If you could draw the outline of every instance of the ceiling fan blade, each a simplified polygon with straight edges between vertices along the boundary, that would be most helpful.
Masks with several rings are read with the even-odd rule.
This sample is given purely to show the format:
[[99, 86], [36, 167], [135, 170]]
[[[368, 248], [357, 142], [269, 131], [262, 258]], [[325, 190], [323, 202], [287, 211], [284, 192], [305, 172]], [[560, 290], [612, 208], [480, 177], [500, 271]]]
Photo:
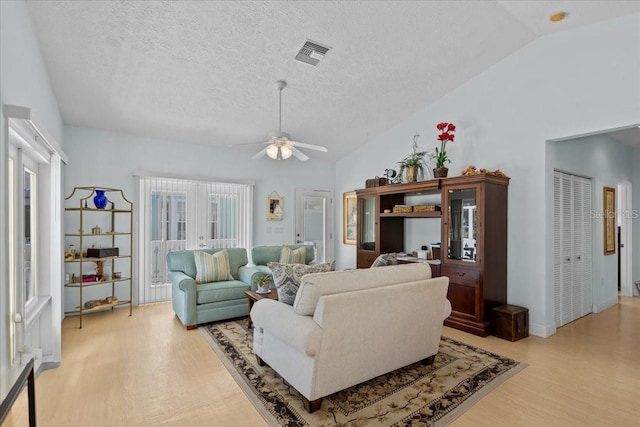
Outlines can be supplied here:
[[268, 147], [266, 147], [251, 158], [253, 159], [258, 159], [264, 156], [266, 153]]
[[293, 155], [301, 161], [305, 161], [309, 159], [309, 157], [303, 153], [293, 146], [290, 147], [293, 153]]
[[326, 147], [318, 145], [311, 144], [294, 141], [291, 141], [294, 146], [315, 150], [319, 151], [326, 152], [328, 151]]
[[226, 145], [226, 147], [231, 148], [239, 147], [243, 147], [255, 145], [259, 145], [264, 143], [268, 143], [268, 141], [263, 142], [261, 141], [257, 142], [253, 142], [237, 143], [230, 143]]

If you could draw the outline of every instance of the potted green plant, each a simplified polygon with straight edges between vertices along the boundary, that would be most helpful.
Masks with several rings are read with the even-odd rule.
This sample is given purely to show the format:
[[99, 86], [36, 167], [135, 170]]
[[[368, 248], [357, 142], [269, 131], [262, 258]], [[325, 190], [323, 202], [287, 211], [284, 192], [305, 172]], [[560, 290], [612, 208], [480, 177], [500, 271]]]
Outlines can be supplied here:
[[407, 156], [400, 162], [398, 162], [400, 166], [399, 174], [401, 177], [404, 172], [407, 183], [408, 182], [415, 182], [424, 176], [424, 171], [427, 166], [428, 153], [425, 151], [418, 151], [417, 139], [420, 135], [416, 133], [413, 137], [413, 152]]
[[266, 294], [270, 292], [270, 287], [273, 282], [273, 280], [272, 276], [268, 274], [264, 274], [255, 279], [254, 282], [256, 284], [257, 288], [256, 293], [261, 294]]

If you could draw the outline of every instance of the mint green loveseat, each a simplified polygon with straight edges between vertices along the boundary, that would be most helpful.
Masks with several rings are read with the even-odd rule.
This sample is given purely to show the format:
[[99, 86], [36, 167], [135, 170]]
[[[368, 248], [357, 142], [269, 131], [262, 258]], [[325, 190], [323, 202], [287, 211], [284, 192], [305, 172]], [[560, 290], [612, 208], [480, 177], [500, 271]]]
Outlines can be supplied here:
[[297, 249], [304, 246], [306, 250], [305, 264], [310, 264], [314, 258], [314, 247], [311, 245], [274, 245], [270, 246], [257, 246], [253, 248], [251, 252], [253, 265], [240, 267], [239, 274], [242, 280], [252, 285], [252, 290], [257, 290], [255, 283], [256, 279], [264, 275], [271, 275], [271, 272], [267, 265], [270, 262], [279, 262], [281, 257], [282, 247], [286, 246], [293, 250]]
[[[192, 329], [200, 324], [219, 320], [248, 316], [248, 301], [244, 292], [251, 289], [251, 275], [247, 273], [243, 276], [240, 271], [248, 262], [247, 252], [245, 248], [227, 248], [231, 273], [235, 280], [196, 284], [196, 268], [193, 251], [187, 250], [169, 252], [166, 257], [172, 289], [172, 305], [177, 316], [187, 329]], [[206, 249], [202, 251], [212, 254], [223, 249]], [[249, 278], [245, 282], [242, 277]]]

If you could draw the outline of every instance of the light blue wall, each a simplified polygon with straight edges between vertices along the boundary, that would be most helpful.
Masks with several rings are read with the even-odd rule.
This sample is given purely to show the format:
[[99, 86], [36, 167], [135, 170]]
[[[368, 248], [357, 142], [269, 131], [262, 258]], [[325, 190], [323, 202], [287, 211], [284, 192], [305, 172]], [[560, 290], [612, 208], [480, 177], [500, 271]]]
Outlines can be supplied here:
[[[633, 243], [633, 257], [632, 261], [633, 265], [633, 272], [632, 281], [640, 281], [640, 148], [636, 148], [632, 154], [632, 170], [633, 181], [632, 203], [634, 216], [634, 220], [632, 221]], [[634, 285], [633, 290], [635, 296], [640, 295]]]
[[[266, 157], [256, 160], [250, 159], [261, 146], [253, 150], [237, 150], [216, 148], [173, 141], [165, 141], [137, 136], [90, 129], [65, 126], [65, 150], [70, 159], [64, 188], [67, 195], [76, 186], [102, 186], [122, 188], [132, 201], [136, 198], [133, 172], [139, 170], [171, 175], [194, 176], [223, 179], [255, 181], [254, 194], [254, 245], [294, 243], [294, 188], [316, 188], [333, 189], [335, 172], [334, 164], [312, 158], [304, 163], [295, 159], [284, 161], [275, 161]], [[273, 191], [284, 197], [284, 216], [282, 221], [266, 221], [266, 197]]]
[[[40, 125], [62, 146], [62, 120], [37, 41], [33, 31], [25, 1], [0, 1], [0, 106], [8, 104], [31, 108]], [[8, 367], [8, 321], [9, 317], [8, 234], [9, 227], [7, 197], [8, 191], [7, 170], [8, 144], [6, 140], [5, 115], [0, 112], [0, 201], [0, 240], [1, 244], [0, 269], [0, 330], [2, 338], [0, 342], [0, 371]], [[27, 334], [32, 340], [29, 344], [34, 348], [42, 348], [47, 362], [59, 363], [59, 354], [55, 354], [60, 347], [59, 325], [53, 328], [52, 322], [53, 314], [48, 308], [34, 327], [34, 334]], [[61, 302], [55, 300], [56, 306]]]
[[[155, 172], [159, 176], [176, 176], [251, 181], [255, 182], [254, 192], [253, 227], [254, 245], [277, 245], [294, 243], [294, 188], [322, 188], [333, 189], [334, 169], [333, 164], [312, 159], [302, 163], [298, 160], [276, 161], [266, 158], [255, 160], [250, 159], [257, 150], [239, 150], [222, 149], [173, 141], [166, 141], [132, 135], [69, 126], [65, 126], [65, 149], [69, 159], [65, 183], [65, 194], [69, 195], [75, 186], [93, 186], [119, 188], [123, 190], [128, 199], [134, 202], [134, 210], [137, 203], [137, 192], [133, 171]], [[282, 221], [266, 221], [267, 196], [274, 191], [284, 197], [284, 215]], [[77, 296], [68, 292], [65, 296], [65, 306], [68, 310], [77, 305]], [[103, 298], [88, 288], [85, 292], [86, 298]]]
[[[592, 211], [603, 212], [603, 186], [616, 188], [619, 180], [632, 181], [632, 149], [601, 135], [593, 135], [550, 144], [549, 149], [550, 154], [549, 158], [550, 166], [563, 171], [592, 178]], [[618, 254], [604, 256], [604, 221], [596, 217], [593, 221], [593, 312], [599, 312], [617, 303]], [[634, 186], [640, 186], [640, 182], [633, 182]]]
[[[470, 164], [491, 169], [500, 168], [512, 177], [509, 187], [508, 257], [508, 302], [530, 308], [530, 333], [546, 337], [553, 333], [553, 306], [548, 298], [553, 292], [552, 264], [543, 254], [552, 250], [553, 217], [552, 200], [552, 168], [546, 165], [546, 140], [590, 133], [600, 130], [617, 128], [637, 122], [640, 109], [640, 60], [639, 14], [548, 36], [535, 41], [434, 103], [417, 112], [336, 164], [336, 194], [363, 187], [365, 179], [381, 174], [411, 151], [412, 134], [419, 132], [419, 148], [431, 150], [436, 146], [436, 124], [441, 121], [454, 122], [458, 127], [456, 140], [448, 149], [452, 162], [449, 173], [456, 175]], [[338, 244], [337, 250], [339, 265], [355, 264], [355, 247]]]

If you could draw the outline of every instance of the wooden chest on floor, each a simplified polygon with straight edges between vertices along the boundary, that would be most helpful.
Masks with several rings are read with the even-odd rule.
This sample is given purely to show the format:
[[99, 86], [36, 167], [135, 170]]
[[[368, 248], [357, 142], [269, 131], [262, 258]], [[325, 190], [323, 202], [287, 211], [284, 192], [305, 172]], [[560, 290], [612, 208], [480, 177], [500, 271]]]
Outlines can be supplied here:
[[496, 336], [511, 341], [515, 341], [529, 336], [528, 313], [528, 309], [526, 308], [513, 305], [503, 305], [492, 309], [492, 333]]

